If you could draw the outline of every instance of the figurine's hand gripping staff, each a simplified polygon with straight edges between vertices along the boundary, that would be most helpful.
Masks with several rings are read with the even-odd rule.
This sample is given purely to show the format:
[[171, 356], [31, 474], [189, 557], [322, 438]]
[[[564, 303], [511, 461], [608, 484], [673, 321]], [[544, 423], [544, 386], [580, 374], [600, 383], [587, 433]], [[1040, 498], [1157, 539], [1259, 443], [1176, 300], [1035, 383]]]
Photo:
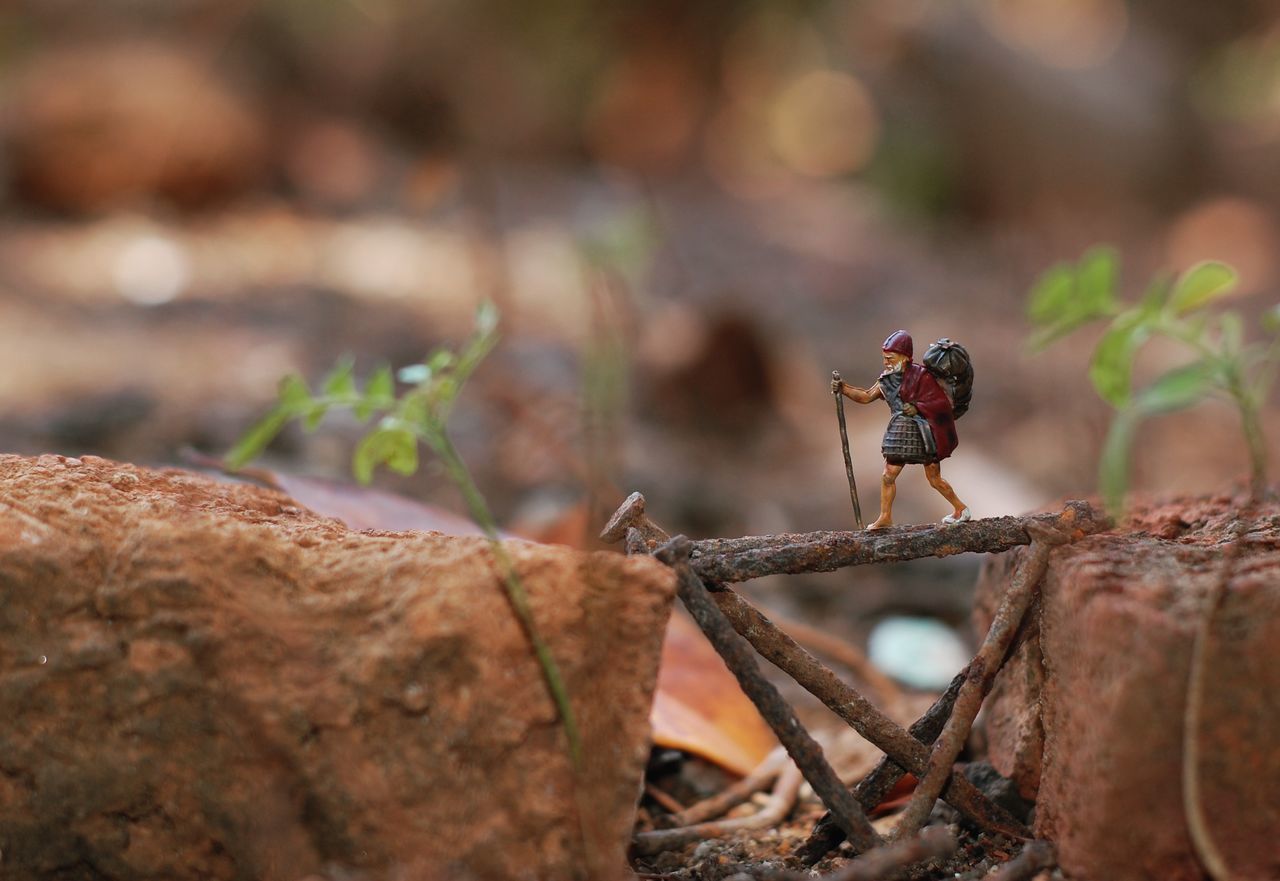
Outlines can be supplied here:
[[852, 503], [854, 510], [856, 524], [859, 530], [865, 529], [861, 513], [847, 435], [847, 430], [843, 404], [843, 383], [838, 371], [832, 371], [832, 390], [835, 398], [841, 441]]

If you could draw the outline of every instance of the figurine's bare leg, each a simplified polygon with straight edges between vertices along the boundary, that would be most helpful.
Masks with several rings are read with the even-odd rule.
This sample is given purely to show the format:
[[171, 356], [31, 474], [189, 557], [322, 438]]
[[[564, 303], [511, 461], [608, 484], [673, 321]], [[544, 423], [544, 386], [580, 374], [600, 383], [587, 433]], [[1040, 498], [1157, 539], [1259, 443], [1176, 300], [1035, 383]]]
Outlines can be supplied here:
[[882, 479], [880, 499], [880, 512], [878, 518], [866, 528], [871, 529], [880, 529], [892, 526], [892, 507], [896, 494], [896, 479], [903, 469], [904, 465], [895, 465], [886, 461]]
[[967, 506], [958, 498], [950, 484], [942, 477], [940, 463], [934, 462], [924, 465], [925, 475], [930, 485], [944, 497], [954, 508], [954, 517], [961, 518]]

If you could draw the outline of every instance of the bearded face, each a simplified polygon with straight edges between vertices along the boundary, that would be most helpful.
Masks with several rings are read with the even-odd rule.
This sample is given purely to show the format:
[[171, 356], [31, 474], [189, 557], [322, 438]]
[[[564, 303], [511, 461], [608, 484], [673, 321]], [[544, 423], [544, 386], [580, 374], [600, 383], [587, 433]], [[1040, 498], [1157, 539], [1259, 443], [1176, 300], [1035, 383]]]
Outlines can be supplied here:
[[882, 351], [883, 361], [885, 367], [885, 371], [891, 373], [900, 373], [904, 368], [910, 359], [906, 356], [899, 353], [887, 351]]

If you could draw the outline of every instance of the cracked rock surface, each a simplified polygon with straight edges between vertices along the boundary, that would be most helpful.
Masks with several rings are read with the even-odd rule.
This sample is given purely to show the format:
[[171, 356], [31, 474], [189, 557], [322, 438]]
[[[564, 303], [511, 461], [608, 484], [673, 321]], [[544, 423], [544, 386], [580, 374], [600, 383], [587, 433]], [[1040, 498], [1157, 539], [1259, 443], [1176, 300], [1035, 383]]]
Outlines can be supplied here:
[[[1056, 550], [1026, 628], [985, 709], [992, 761], [998, 771], [1013, 778], [1023, 796], [1036, 799], [1036, 834], [1056, 841], [1063, 870], [1077, 881], [1203, 881], [1205, 852], [1191, 837], [1184, 794], [1185, 715], [1194, 641], [1208, 594], [1225, 577], [1225, 588], [1206, 641], [1204, 702], [1193, 727], [1199, 753], [1195, 766], [1207, 838], [1235, 878], [1280, 878], [1280, 752], [1275, 748], [1280, 712], [1280, 505], [1267, 503], [1240, 528], [1245, 498], [1225, 496], [1173, 500], [1136, 509], [1120, 528]], [[988, 560], [978, 586], [975, 622], [983, 633], [1022, 553], [1017, 550]], [[1227, 552], [1239, 529], [1241, 546], [1233, 559]]]
[[526, 636], [512, 613], [485, 541], [430, 533], [355, 532], [304, 510], [281, 494], [174, 471], [154, 471], [95, 458], [0, 456], [0, 717], [0, 840], [4, 878], [81, 879], [519, 878], [622, 878], [635, 798], [647, 754], [648, 714], [674, 584], [669, 571], [653, 560], [515, 542], [508, 544], [530, 595], [533, 616], [565, 675], [584, 740], [585, 764], [574, 783], [565, 738]]

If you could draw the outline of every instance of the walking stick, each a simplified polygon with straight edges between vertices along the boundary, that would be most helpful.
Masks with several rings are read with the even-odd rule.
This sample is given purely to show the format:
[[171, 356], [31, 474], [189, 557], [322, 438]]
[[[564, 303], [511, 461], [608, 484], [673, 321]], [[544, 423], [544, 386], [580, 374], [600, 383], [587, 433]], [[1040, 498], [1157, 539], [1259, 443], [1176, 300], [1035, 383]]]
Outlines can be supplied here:
[[[842, 394], [838, 387], [834, 391], [839, 427], [846, 469], [857, 528], [860, 530], [865, 529], [861, 512], [848, 441]], [[832, 371], [832, 380], [838, 383], [842, 380], [838, 371]]]

